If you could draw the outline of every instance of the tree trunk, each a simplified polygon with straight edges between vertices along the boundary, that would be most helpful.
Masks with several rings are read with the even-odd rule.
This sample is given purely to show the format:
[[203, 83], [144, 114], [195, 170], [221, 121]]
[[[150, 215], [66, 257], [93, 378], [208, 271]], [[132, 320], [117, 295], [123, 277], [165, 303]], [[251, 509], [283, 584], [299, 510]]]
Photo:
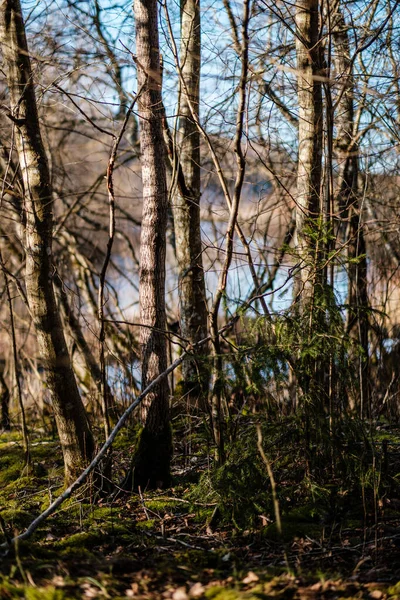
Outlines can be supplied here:
[[322, 54], [319, 36], [319, 9], [318, 0], [301, 0], [297, 3], [296, 22], [296, 44], [299, 112], [298, 139], [297, 206], [296, 215], [296, 235], [297, 249], [301, 263], [296, 292], [302, 305], [309, 302], [315, 292], [317, 280], [317, 258], [319, 253], [318, 236], [322, 212], [321, 195], [321, 169], [323, 120], [321, 80], [317, 79], [321, 76]]
[[64, 458], [66, 483], [73, 481], [93, 453], [94, 444], [85, 410], [80, 397], [73, 372], [53, 289], [52, 240], [53, 215], [52, 192], [48, 164], [41, 136], [30, 61], [21, 9], [19, 0], [3, 0], [0, 5], [0, 41], [5, 65], [10, 96], [10, 117], [16, 127], [16, 147], [23, 179], [26, 220], [25, 250], [26, 254], [26, 285], [28, 301], [36, 332], [39, 350], [47, 375], [47, 385], [50, 392]]
[[368, 306], [366, 245], [362, 225], [360, 200], [358, 187], [359, 171], [358, 145], [355, 141], [356, 135], [354, 128], [354, 80], [346, 22], [341, 9], [339, 0], [333, 5], [332, 18], [332, 33], [335, 70], [339, 78], [336, 122], [337, 135], [333, 143], [338, 163], [338, 173], [335, 198], [340, 221], [345, 223], [344, 241], [347, 245], [348, 267], [348, 329], [362, 349], [363, 355], [358, 361], [358, 367], [360, 383], [360, 407], [361, 417], [369, 411], [369, 390], [368, 331], [369, 327], [367, 311]]
[[1, 430], [5, 431], [9, 431], [11, 429], [11, 425], [9, 417], [9, 411], [10, 397], [9, 390], [2, 373], [0, 371], [0, 399], [1, 415], [0, 426]]
[[[165, 148], [163, 138], [162, 119], [161, 77], [157, 15], [157, 0], [134, 0], [134, 9], [136, 24], [136, 44], [139, 98], [138, 103], [139, 113], [143, 192], [143, 206], [141, 230], [140, 279], [140, 319], [142, 326], [140, 336], [142, 363], [142, 389], [167, 368], [166, 322], [165, 303], [165, 275], [166, 235], [168, 200], [165, 165]], [[134, 461], [134, 486], [167, 487], [170, 482], [170, 465], [172, 446], [169, 413], [169, 387], [166, 377], [147, 397], [141, 413], [145, 423]]]
[[[180, 84], [180, 114], [179, 127], [180, 149], [179, 157], [188, 194], [184, 195], [177, 193], [173, 200], [174, 227], [179, 277], [180, 323], [181, 335], [193, 344], [207, 336], [207, 325], [208, 319], [205, 288], [200, 227], [200, 132], [192, 116], [190, 105], [199, 115], [199, 97], [201, 37], [200, 32], [200, 0], [181, 0], [181, 68], [182, 80]], [[185, 360], [182, 366], [183, 393], [196, 400], [201, 393], [206, 398], [208, 393], [209, 375], [205, 361], [192, 356]], [[198, 352], [204, 354], [204, 347]]]
[[[321, 77], [322, 71], [322, 50], [319, 32], [319, 0], [300, 0], [296, 5], [296, 45], [299, 113], [298, 134], [298, 159], [296, 221], [296, 242], [300, 268], [296, 276], [294, 289], [298, 315], [302, 317], [302, 334], [310, 345], [316, 330], [324, 331], [327, 310], [323, 307], [324, 281], [324, 273], [321, 267], [322, 259], [325, 249], [322, 245], [323, 205], [321, 190], [322, 170], [323, 130], [323, 114]], [[323, 413], [327, 402], [327, 375], [329, 371], [327, 360], [315, 359], [311, 354], [304, 357], [298, 356], [298, 380], [306, 400], [304, 404], [306, 422], [317, 414]]]

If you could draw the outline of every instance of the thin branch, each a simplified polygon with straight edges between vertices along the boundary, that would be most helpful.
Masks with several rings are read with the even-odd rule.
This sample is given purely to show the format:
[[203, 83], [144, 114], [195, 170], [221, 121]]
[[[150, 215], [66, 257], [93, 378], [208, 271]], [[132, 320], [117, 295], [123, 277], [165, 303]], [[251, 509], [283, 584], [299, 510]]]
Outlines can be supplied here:
[[100, 323], [100, 332], [99, 336], [100, 346], [100, 365], [102, 376], [102, 405], [106, 440], [109, 437], [110, 427], [108, 416], [108, 403], [107, 392], [108, 388], [106, 380], [105, 358], [104, 351], [105, 333], [104, 310], [104, 295], [105, 281], [107, 270], [111, 257], [112, 248], [115, 235], [115, 198], [113, 180], [113, 173], [118, 149], [129, 119], [136, 102], [142, 90], [139, 90], [132, 102], [126, 114], [118, 135], [114, 138], [114, 142], [108, 163], [106, 176], [109, 202], [109, 237], [103, 265], [101, 269], [98, 296], [98, 315]]

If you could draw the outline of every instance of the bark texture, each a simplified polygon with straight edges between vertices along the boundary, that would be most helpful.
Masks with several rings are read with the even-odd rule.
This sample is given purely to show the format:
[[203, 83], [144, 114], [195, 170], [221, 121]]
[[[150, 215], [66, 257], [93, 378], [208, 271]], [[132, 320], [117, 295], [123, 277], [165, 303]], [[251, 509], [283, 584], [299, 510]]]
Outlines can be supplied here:
[[334, 65], [339, 84], [337, 91], [336, 124], [336, 134], [334, 146], [338, 167], [338, 173], [335, 197], [336, 209], [340, 217], [340, 226], [342, 230], [343, 242], [347, 244], [348, 270], [348, 330], [355, 338], [363, 350], [363, 357], [358, 362], [360, 385], [360, 407], [361, 417], [368, 413], [369, 395], [368, 331], [369, 327], [367, 310], [368, 306], [367, 273], [366, 247], [362, 222], [362, 214], [359, 190], [359, 154], [354, 119], [354, 80], [347, 26], [339, 0], [334, 3], [332, 18], [332, 35], [334, 51]]
[[[181, 0], [181, 67], [179, 136], [180, 140], [180, 151], [179, 158], [185, 181], [186, 195], [177, 193], [173, 201], [173, 215], [179, 278], [180, 320], [181, 335], [194, 344], [207, 336], [207, 324], [208, 318], [202, 257], [202, 249], [200, 223], [200, 133], [192, 114], [192, 109], [199, 115], [200, 55], [201, 49], [200, 20], [200, 0]], [[208, 388], [209, 375], [203, 363], [194, 356], [185, 360], [182, 366], [182, 375], [185, 393], [189, 393], [193, 398], [201, 392], [206, 396]]]
[[0, 39], [10, 96], [10, 117], [16, 127], [15, 141], [24, 185], [24, 201], [26, 220], [25, 246], [26, 258], [26, 287], [28, 300], [35, 327], [40, 355], [46, 370], [48, 388], [50, 392], [64, 458], [66, 482], [72, 481], [91, 457], [94, 447], [93, 439], [84, 407], [81, 400], [73, 372], [53, 289], [52, 240], [53, 215], [52, 210], [52, 192], [48, 164], [41, 136], [29, 54], [21, 8], [19, 0], [3, 0], [0, 5]]
[[[165, 306], [165, 271], [166, 235], [168, 200], [165, 164], [165, 148], [163, 139], [162, 120], [161, 75], [158, 34], [157, 0], [135, 0], [134, 7], [136, 26], [136, 43], [139, 98], [138, 100], [143, 191], [143, 206], [141, 230], [140, 269], [140, 319], [142, 326], [140, 336], [142, 363], [142, 389], [167, 368], [166, 319]], [[169, 388], [167, 379], [163, 379], [147, 397], [142, 409], [142, 417], [145, 423], [134, 461], [134, 486], [164, 487], [169, 485], [172, 447], [169, 414]]]
[[322, 67], [322, 54], [319, 36], [319, 19], [318, 0], [300, 0], [296, 5], [296, 43], [299, 115], [298, 134], [298, 163], [297, 186], [296, 227], [297, 248], [301, 262], [301, 267], [296, 292], [306, 302], [315, 289], [316, 266], [318, 250], [316, 236], [322, 211], [321, 198], [321, 171], [323, 116], [321, 80]]
[[[324, 215], [321, 185], [322, 178], [323, 120], [322, 89], [322, 50], [319, 29], [319, 0], [300, 0], [296, 5], [296, 44], [299, 116], [298, 129], [298, 162], [296, 218], [296, 234], [295, 239], [300, 266], [295, 282], [296, 311], [301, 318], [304, 334], [310, 344], [316, 331], [325, 329], [324, 322], [327, 314], [324, 308], [325, 280], [321, 262], [325, 248], [322, 244], [323, 220]], [[316, 414], [324, 411], [329, 396], [327, 387], [329, 366], [326, 356], [315, 358], [308, 356], [303, 361], [299, 354], [299, 383], [306, 401], [304, 407], [307, 430], [309, 426], [309, 420]]]

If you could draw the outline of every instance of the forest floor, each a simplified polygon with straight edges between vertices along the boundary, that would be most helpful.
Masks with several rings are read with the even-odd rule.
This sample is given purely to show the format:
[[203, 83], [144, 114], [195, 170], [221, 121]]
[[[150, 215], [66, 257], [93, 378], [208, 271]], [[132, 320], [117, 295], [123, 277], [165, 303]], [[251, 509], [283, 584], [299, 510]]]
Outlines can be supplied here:
[[[113, 498], [94, 496], [90, 487], [83, 488], [42, 525], [33, 537], [0, 554], [0, 599], [23, 598], [30, 600], [66, 600], [74, 598], [101, 598], [243, 600], [321, 598], [366, 598], [380, 600], [400, 598], [400, 502], [396, 497], [375, 499], [375, 513], [368, 508], [361, 519], [349, 513], [343, 518], [328, 519], [315, 510], [293, 508], [282, 515], [282, 535], [278, 535], [273, 519], [262, 513], [248, 530], [224, 517], [219, 519], [215, 511], [216, 503], [206, 494], [200, 498], [192, 493], [196, 473], [207, 468], [207, 459], [200, 456], [193, 466], [183, 468], [178, 459], [174, 464], [174, 487], [165, 491], [123, 494]], [[0, 436], [0, 510], [4, 530], [0, 541], [23, 530], [62, 489], [62, 465], [59, 445], [55, 439], [36, 436], [32, 441], [33, 473], [23, 472], [23, 454], [19, 433], [5, 433]], [[129, 441], [128, 436], [114, 448], [115, 462], [126, 468], [128, 459], [126, 451]]]

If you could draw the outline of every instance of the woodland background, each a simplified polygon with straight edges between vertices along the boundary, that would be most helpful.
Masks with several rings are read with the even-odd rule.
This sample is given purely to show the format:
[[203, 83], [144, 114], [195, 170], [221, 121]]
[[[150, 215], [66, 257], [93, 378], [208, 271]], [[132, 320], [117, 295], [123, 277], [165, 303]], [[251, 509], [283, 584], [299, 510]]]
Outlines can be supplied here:
[[263, 0], [135, 0], [134, 4], [109, 0], [33, 2], [2, 0], [0, 7], [0, 182], [0, 506], [3, 560], [0, 593], [4, 598], [134, 597], [213, 598], [322, 597], [400, 597], [399, 524], [400, 311], [399, 274], [400, 24], [398, 2], [391, 0], [304, 0], [270, 3]]

